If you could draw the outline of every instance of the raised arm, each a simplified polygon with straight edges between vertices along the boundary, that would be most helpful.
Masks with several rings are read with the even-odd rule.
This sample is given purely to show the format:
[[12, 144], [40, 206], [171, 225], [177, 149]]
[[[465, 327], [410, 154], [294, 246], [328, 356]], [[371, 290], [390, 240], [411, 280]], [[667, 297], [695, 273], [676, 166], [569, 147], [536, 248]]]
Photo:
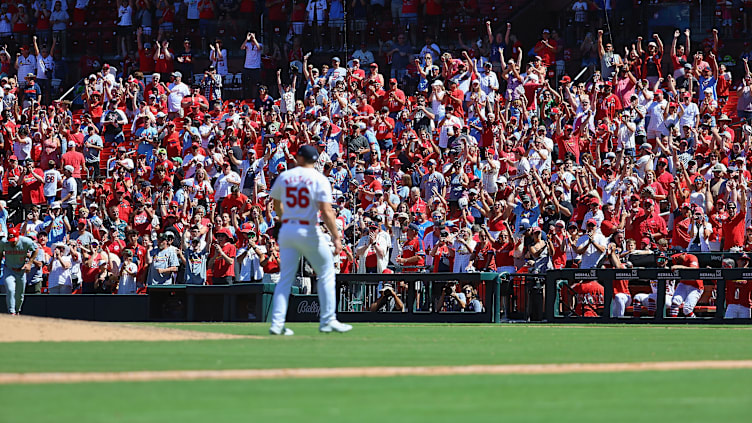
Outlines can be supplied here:
[[684, 30], [685, 38], [685, 54], [688, 56], [690, 53], [690, 29], [688, 28]]
[[653, 33], [653, 38], [656, 42], [658, 49], [659, 53], [662, 55], [664, 51], [664, 46], [660, 37], [656, 32], [654, 35]]
[[638, 36], [637, 39], [636, 50], [638, 54], [638, 55], [642, 56], [643, 52], [644, 52], [642, 48], [642, 42], [643, 38], [642, 36]]

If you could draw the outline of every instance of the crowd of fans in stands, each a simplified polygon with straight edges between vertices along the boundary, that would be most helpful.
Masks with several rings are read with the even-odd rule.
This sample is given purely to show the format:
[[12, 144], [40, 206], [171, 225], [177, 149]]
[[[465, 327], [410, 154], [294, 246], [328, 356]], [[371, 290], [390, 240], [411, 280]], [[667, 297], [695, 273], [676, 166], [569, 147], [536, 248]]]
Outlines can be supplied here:
[[[601, 30], [582, 36], [592, 43], [591, 72], [566, 76], [557, 64], [562, 48], [556, 32], [543, 29], [538, 40], [517, 40], [510, 25], [481, 22], [477, 40], [436, 43], [433, 31], [418, 32], [416, 23], [440, 23], [442, 1], [396, 1], [394, 39], [380, 45], [376, 55], [363, 43], [349, 56], [322, 53], [323, 40], [312, 56], [301, 48], [302, 23], [330, 24], [332, 49], [341, 49], [339, 18], [343, 1], [296, 1], [283, 29], [292, 33], [286, 48], [288, 66], [269, 74], [263, 63], [280, 34], [248, 32], [230, 46], [211, 36], [222, 24], [207, 18], [206, 4], [245, 6], [256, 2], [185, 1], [188, 22], [195, 22], [208, 51], [209, 64], [198, 72], [188, 38], [179, 54], [171, 48], [171, 2], [157, 2], [162, 13], [157, 26], [136, 11], [150, 1], [120, 2], [119, 43], [126, 58], [131, 44], [138, 46], [138, 59], [110, 65], [89, 52], [81, 58], [80, 106], [51, 97], [58, 26], [71, 6], [56, 0], [51, 13], [42, 12], [49, 2], [36, 1], [37, 30], [13, 59], [6, 49], [0, 52], [3, 165], [0, 221], [4, 234], [14, 225], [44, 248], [27, 279], [30, 292], [134, 293], [151, 284], [274, 281], [279, 269], [275, 216], [268, 191], [278, 174], [294, 164], [297, 148], [306, 143], [319, 147], [317, 169], [331, 180], [338, 218], [347, 243], [336, 263], [339, 272], [403, 272], [532, 271], [568, 267], [623, 266], [634, 251], [752, 251], [749, 203], [752, 125], [752, 80], [744, 58], [744, 74], [734, 78], [719, 58], [718, 32], [697, 48], [690, 48], [690, 31], [676, 31], [669, 43], [654, 33], [620, 48]], [[366, 18], [367, 6], [389, 14], [388, 2], [354, 0], [353, 26]], [[233, 74], [241, 75], [239, 98], [230, 100], [223, 83]], [[228, 66], [228, 50], [245, 56], [240, 68]], [[49, 16], [51, 33], [39, 31], [40, 16]], [[7, 9], [14, 26], [25, 8]], [[227, 20], [257, 19], [251, 9]], [[451, 293], [458, 303], [470, 304], [460, 292]]]

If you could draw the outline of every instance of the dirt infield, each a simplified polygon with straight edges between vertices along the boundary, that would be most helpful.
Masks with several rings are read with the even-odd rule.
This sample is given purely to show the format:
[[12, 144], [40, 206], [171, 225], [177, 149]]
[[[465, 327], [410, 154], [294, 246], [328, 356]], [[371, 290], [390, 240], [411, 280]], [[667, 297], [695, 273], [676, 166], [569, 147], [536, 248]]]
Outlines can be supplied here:
[[230, 370], [156, 371], [71, 373], [0, 373], [0, 384], [37, 384], [60, 383], [110, 382], [188, 381], [193, 380], [248, 380], [271, 379], [316, 378], [394, 377], [399, 376], [421, 376], [531, 374], [599, 373], [616, 372], [667, 371], [705, 369], [752, 369], [752, 360], [730, 361], [643, 362], [637, 363], [592, 363], [501, 365], [442, 366], [420, 367], [366, 367], [344, 368], [260, 369]]
[[30, 316], [12, 316], [0, 313], [0, 343], [7, 342], [54, 342], [77, 341], [171, 341], [194, 340], [233, 339], [248, 338], [243, 336], [215, 333], [122, 324], [83, 321], [36, 317]]

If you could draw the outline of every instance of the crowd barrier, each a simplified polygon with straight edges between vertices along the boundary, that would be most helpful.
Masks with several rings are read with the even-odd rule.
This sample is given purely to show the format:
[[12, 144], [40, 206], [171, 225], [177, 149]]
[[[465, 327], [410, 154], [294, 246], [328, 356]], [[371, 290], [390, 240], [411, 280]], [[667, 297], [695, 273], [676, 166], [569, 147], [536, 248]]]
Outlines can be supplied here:
[[[338, 317], [345, 322], [434, 322], [457, 323], [490, 323], [499, 321], [499, 278], [497, 273], [430, 274], [426, 273], [407, 273], [403, 274], [353, 274], [337, 276]], [[216, 321], [269, 322], [274, 284], [252, 283], [222, 286], [168, 285], [148, 287], [146, 295], [62, 295], [34, 294], [26, 295], [22, 312], [26, 315], [100, 321]], [[482, 312], [442, 311], [431, 302], [439, 297], [442, 289], [455, 282], [458, 290], [468, 284], [478, 291]], [[318, 321], [320, 308], [317, 295], [303, 295], [297, 287], [293, 287], [287, 320], [297, 322]], [[378, 298], [377, 288], [386, 283], [392, 284], [406, 307], [401, 311], [389, 312], [370, 312], [370, 304]], [[0, 294], [0, 304], [4, 304], [5, 298]]]
[[[337, 312], [340, 319], [346, 322], [497, 323], [504, 319], [515, 321], [544, 321], [550, 323], [646, 323], [752, 324], [752, 319], [724, 319], [726, 280], [752, 280], [752, 269], [731, 269], [709, 268], [669, 270], [651, 267], [627, 269], [560, 269], [541, 274], [455, 273], [349, 274], [336, 275]], [[102, 321], [212, 321], [269, 322], [274, 284], [259, 284], [216, 286], [169, 285], [149, 287], [146, 295], [58, 295], [36, 294], [26, 296], [23, 313], [27, 315]], [[656, 281], [658, 292], [665, 292], [667, 281], [678, 281], [688, 279], [704, 280], [705, 291], [694, 311], [698, 318], [668, 317], [665, 295], [657, 295], [655, 313], [636, 318], [630, 306], [623, 317], [612, 317], [611, 312], [614, 280], [627, 280], [633, 295], [640, 292], [651, 293], [650, 281]], [[572, 295], [571, 285], [580, 281], [599, 281], [605, 292], [599, 303], [597, 317], [581, 317], [576, 314], [576, 302], [569, 301]], [[288, 310], [288, 320], [292, 322], [318, 322], [320, 308], [317, 294], [303, 294], [294, 286]], [[481, 311], [447, 311], [439, 301], [442, 291], [452, 284], [458, 293], [467, 285], [476, 290]], [[371, 311], [386, 284], [390, 285], [404, 307], [398, 310]], [[717, 259], [708, 255], [705, 259]]]

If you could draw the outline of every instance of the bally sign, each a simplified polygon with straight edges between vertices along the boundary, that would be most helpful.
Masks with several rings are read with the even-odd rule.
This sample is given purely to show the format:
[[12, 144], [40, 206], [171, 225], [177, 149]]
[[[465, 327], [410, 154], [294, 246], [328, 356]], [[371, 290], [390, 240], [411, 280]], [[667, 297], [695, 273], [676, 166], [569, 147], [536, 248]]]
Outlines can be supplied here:
[[298, 314], [311, 314], [319, 317], [320, 309], [318, 301], [314, 300], [309, 301], [303, 300], [298, 304], [297, 311]]
[[288, 309], [287, 320], [293, 322], [315, 322], [319, 320], [321, 309], [317, 295], [297, 295], [293, 294], [290, 298], [290, 303]]

